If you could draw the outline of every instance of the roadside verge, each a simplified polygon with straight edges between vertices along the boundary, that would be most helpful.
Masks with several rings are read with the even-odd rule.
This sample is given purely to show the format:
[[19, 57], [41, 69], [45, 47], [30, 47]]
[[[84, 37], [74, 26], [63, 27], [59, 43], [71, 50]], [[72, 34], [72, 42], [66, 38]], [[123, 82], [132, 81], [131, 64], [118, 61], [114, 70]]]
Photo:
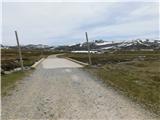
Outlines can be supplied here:
[[84, 66], [88, 66], [90, 64], [82, 62], [81, 61], [77, 61], [77, 60], [66, 57], [65, 58], [71, 61], [79, 64]]
[[31, 67], [31, 68], [35, 69], [45, 58], [41, 58], [40, 60], [34, 63]]

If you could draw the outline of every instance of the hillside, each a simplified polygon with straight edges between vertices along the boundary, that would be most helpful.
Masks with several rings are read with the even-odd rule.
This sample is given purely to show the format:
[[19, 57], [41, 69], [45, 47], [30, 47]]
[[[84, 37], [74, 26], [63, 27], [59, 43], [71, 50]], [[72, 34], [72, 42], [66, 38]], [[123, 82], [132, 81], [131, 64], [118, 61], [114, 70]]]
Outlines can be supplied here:
[[[90, 45], [91, 50], [103, 51], [120, 50], [126, 50], [133, 51], [138, 50], [147, 51], [160, 50], [160, 40], [146, 39], [144, 40], [138, 39], [130, 41], [110, 41], [96, 40], [92, 42], [89, 43]], [[61, 50], [66, 50], [70, 51], [81, 50], [87, 50], [87, 43], [85, 42], [83, 43], [77, 44], [69, 46], [60, 46], [54, 49]]]

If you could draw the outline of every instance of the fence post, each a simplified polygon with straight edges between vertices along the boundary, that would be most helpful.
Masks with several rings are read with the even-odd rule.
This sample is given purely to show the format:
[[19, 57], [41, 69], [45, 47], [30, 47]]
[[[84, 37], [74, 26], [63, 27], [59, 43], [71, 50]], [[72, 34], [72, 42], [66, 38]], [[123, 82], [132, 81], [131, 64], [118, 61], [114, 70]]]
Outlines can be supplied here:
[[18, 37], [17, 31], [15, 31], [15, 34], [18, 48], [19, 53], [19, 57], [21, 66], [21, 70], [24, 71], [23, 61], [22, 56], [21, 50]]
[[90, 52], [90, 46], [88, 40], [88, 36], [87, 32], [85, 32], [86, 38], [87, 43], [88, 53], [89, 64], [92, 65], [91, 57]]

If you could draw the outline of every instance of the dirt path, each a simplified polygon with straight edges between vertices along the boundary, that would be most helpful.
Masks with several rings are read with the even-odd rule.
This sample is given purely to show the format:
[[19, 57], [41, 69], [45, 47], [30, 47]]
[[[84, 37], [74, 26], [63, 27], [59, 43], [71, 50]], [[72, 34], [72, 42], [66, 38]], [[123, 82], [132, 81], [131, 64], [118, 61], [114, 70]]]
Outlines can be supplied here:
[[52, 56], [48, 58], [39, 65], [32, 75], [24, 79], [17, 87], [13, 92], [12, 96], [7, 96], [2, 98], [2, 120], [11, 119], [17, 119], [21, 120], [26, 119], [57, 120], [57, 119], [64, 120], [68, 120], [72, 119], [76, 120], [79, 119], [84, 120], [88, 119], [101, 120], [151, 120], [156, 119], [148, 112], [142, 109], [137, 105], [134, 104], [124, 97], [118, 94], [110, 88], [103, 87], [102, 83], [87, 73], [82, 70], [81, 66], [68, 60]]

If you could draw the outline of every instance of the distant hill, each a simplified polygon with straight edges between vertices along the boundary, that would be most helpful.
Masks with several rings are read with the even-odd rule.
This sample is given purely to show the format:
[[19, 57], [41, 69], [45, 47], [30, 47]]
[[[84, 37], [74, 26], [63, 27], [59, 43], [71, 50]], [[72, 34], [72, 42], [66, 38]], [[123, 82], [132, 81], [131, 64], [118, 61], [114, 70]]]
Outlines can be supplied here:
[[[27, 45], [23, 45], [22, 44], [21, 49], [25, 50], [30, 49], [46, 49], [50, 50], [55, 49], [53, 48], [55, 47], [41, 44], [36, 45], [32, 44], [31, 44]], [[11, 48], [12, 49], [17, 49], [17, 46], [5, 46], [1, 44], [1, 49], [7, 49]]]
[[[96, 40], [92, 42], [89, 42], [91, 50], [103, 51], [120, 50], [132, 50], [130, 51], [139, 50], [160, 50], [160, 40], [146, 39], [144, 40], [138, 39], [130, 41], [118, 41], [120, 42], [110, 41]], [[84, 43], [72, 45], [70, 46], [60, 46], [54, 49], [61, 50], [75, 51], [78, 50], [87, 50], [87, 44], [85, 41]]]
[[[94, 42], [89, 42], [91, 50], [102, 51], [106, 51], [123, 50], [130, 50], [128, 51], [143, 50], [145, 51], [150, 50], [160, 50], [160, 40], [150, 39], [144, 39], [146, 40], [139, 39], [135, 39], [137, 40], [127, 41], [112, 41], [96, 40], [92, 41]], [[81, 43], [73, 45], [65, 45], [56, 47], [52, 46], [45, 45], [41, 44], [36, 45], [32, 44], [26, 45], [21, 46], [21, 48], [25, 50], [26, 49], [37, 49], [52, 50], [69, 51], [82, 51], [87, 50], [87, 43], [85, 42], [83, 43]], [[17, 46], [5, 46], [1, 44], [1, 49], [7, 49], [11, 48], [13, 49], [17, 49]]]

